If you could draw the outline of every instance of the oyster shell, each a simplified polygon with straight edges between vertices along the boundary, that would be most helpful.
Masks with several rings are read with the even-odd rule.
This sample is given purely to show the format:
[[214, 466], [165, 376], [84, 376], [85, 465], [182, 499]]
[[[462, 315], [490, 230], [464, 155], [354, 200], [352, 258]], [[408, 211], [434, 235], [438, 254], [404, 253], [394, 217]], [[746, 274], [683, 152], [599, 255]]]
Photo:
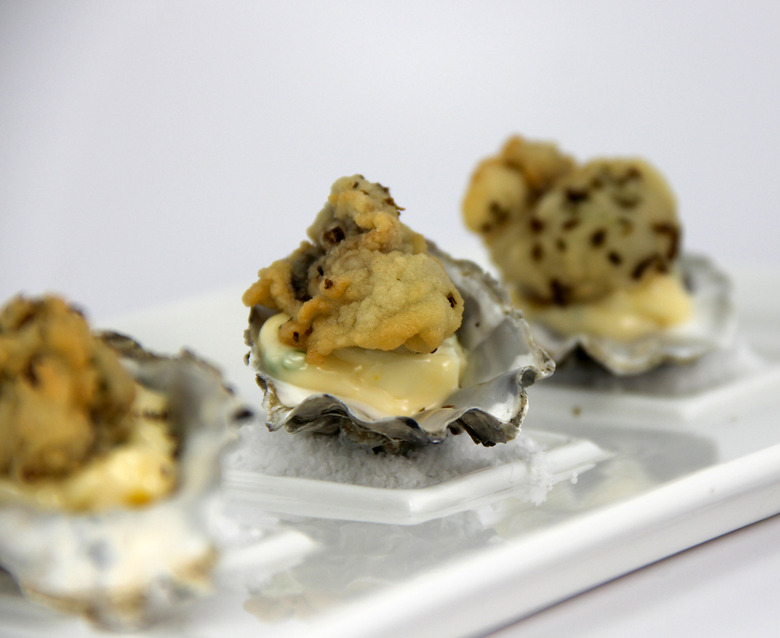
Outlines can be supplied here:
[[260, 366], [262, 359], [257, 348], [261, 326], [277, 311], [261, 306], [253, 306], [244, 339], [251, 349], [246, 361], [255, 370], [257, 383], [264, 391], [263, 406], [266, 412], [266, 425], [272, 432], [283, 427], [290, 432], [313, 432], [338, 435], [347, 443], [367, 448], [399, 452], [414, 446], [440, 442], [451, 434], [467, 432], [475, 442], [488, 446], [514, 438], [527, 411], [527, 396], [525, 388], [554, 372], [554, 362], [535, 342], [521, 313], [513, 308], [507, 295], [497, 283], [472, 262], [455, 260], [429, 242], [429, 252], [439, 259], [466, 303], [462, 323], [456, 334], [467, 355], [467, 364], [460, 388], [448, 397], [441, 407], [426, 410], [411, 417], [376, 414], [362, 405], [327, 394], [316, 394], [270, 377]]
[[226, 425], [240, 413], [231, 392], [224, 387], [219, 372], [187, 351], [172, 359], [151, 354], [130, 339], [112, 332], [99, 335], [119, 352], [122, 363], [140, 385], [166, 393], [169, 416], [180, 445], [178, 455], [179, 475], [176, 490], [168, 497], [139, 509], [113, 509], [99, 512], [73, 513], [39, 509], [16, 501], [0, 506], [0, 564], [14, 576], [24, 595], [68, 612], [81, 613], [100, 625], [115, 629], [137, 628], [148, 623], [173, 602], [209, 588], [209, 575], [218, 555], [203, 519], [212, 506], [219, 473], [218, 456], [232, 435]]
[[[587, 355], [617, 376], [641, 374], [665, 362], [691, 362], [706, 353], [730, 345], [735, 335], [735, 322], [726, 279], [707, 259], [681, 256], [682, 228], [672, 187], [655, 166], [640, 158], [598, 158], [580, 163], [552, 143], [535, 141], [512, 135], [497, 154], [480, 161], [472, 175], [462, 205], [463, 218], [470, 230], [480, 235], [520, 307], [524, 307], [542, 346], [561, 364], [574, 352]], [[690, 284], [691, 305], [680, 283]]]
[[693, 317], [683, 324], [629, 341], [623, 341], [607, 337], [586, 334], [562, 335], [539, 321], [531, 321], [535, 337], [559, 365], [580, 350], [615, 375], [635, 375], [644, 373], [665, 363], [689, 363], [708, 353], [727, 348], [733, 343], [737, 332], [736, 310], [731, 297], [731, 285], [727, 276], [717, 268], [711, 260], [699, 255], [682, 255], [679, 264], [681, 275], [693, 302]]

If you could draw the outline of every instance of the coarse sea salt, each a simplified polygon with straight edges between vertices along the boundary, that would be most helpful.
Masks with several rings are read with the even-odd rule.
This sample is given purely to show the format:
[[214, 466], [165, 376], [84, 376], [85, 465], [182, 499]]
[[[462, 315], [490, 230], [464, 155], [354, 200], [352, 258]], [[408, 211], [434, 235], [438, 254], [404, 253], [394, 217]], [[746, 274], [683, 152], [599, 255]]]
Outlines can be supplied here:
[[548, 382], [550, 386], [571, 388], [606, 393], [623, 393], [659, 397], [680, 397], [693, 396], [703, 391], [728, 385], [766, 371], [771, 364], [751, 346], [743, 335], [738, 337], [728, 348], [708, 353], [689, 363], [666, 364], [640, 375], [616, 376], [586, 357], [570, 359], [559, 364], [555, 373]]
[[306, 433], [269, 432], [261, 421], [243, 425], [238, 443], [225, 455], [223, 462], [226, 469], [253, 472], [271, 476], [305, 478], [347, 484], [389, 489], [408, 489], [429, 487], [488, 468], [519, 462], [526, 465], [534, 502], [542, 499], [551, 486], [552, 480], [546, 466], [543, 449], [532, 438], [521, 432], [513, 441], [491, 447], [478, 446], [465, 434], [449, 437], [440, 444], [415, 448], [405, 455], [377, 453], [345, 445], [337, 437]]

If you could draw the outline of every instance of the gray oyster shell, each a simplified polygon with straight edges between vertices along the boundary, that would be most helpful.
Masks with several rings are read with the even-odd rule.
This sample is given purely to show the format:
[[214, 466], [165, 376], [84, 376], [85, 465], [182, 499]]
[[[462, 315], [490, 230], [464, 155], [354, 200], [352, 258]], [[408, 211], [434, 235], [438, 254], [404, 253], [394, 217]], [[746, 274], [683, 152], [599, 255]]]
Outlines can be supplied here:
[[554, 372], [554, 362], [537, 344], [531, 335], [529, 326], [498, 283], [472, 262], [456, 260], [429, 243], [429, 251], [440, 260], [465, 302], [463, 321], [456, 334], [467, 355], [467, 364], [460, 388], [446, 399], [441, 407], [424, 411], [410, 417], [371, 413], [365, 407], [329, 394], [312, 394], [271, 377], [261, 367], [262, 358], [257, 349], [260, 327], [277, 311], [261, 306], [252, 307], [245, 339], [251, 349], [246, 362], [256, 371], [256, 380], [264, 392], [263, 407], [266, 412], [266, 426], [273, 431], [283, 428], [290, 432], [312, 432], [337, 435], [348, 444], [391, 452], [401, 452], [413, 446], [439, 443], [451, 434], [467, 432], [475, 442], [488, 446], [511, 440], [516, 436], [527, 410], [528, 401], [525, 388]]
[[41, 510], [31, 505], [0, 502], [0, 564], [13, 575], [25, 596], [70, 613], [82, 614], [103, 628], [127, 630], [146, 626], [176, 602], [209, 590], [211, 570], [219, 555], [203, 524], [215, 496], [219, 475], [218, 458], [225, 444], [235, 436], [227, 425], [241, 414], [235, 399], [215, 369], [186, 351], [174, 359], [150, 354], [129, 338], [113, 333], [99, 335], [119, 352], [123, 364], [141, 385], [166, 393], [171, 421], [180, 441], [178, 486], [171, 496], [139, 509], [117, 509], [83, 514]]
[[737, 331], [737, 319], [731, 293], [731, 284], [727, 276], [705, 257], [696, 255], [683, 255], [679, 263], [682, 278], [694, 302], [693, 317], [685, 324], [631, 341], [621, 341], [606, 337], [583, 334], [568, 336], [562, 335], [538, 321], [531, 321], [535, 337], [559, 365], [579, 350], [615, 375], [623, 376], [643, 374], [665, 363], [690, 363], [709, 353], [727, 348], [734, 342]]

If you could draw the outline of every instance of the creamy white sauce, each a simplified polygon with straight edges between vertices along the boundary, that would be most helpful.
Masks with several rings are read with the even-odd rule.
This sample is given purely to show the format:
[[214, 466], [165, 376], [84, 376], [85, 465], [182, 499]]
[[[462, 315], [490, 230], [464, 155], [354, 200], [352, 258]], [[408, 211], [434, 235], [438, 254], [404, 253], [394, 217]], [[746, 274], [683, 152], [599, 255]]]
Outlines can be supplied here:
[[279, 327], [290, 318], [281, 312], [267, 320], [260, 331], [259, 344], [263, 369], [272, 377], [289, 385], [304, 389], [306, 394], [327, 393], [341, 398], [353, 400], [370, 407], [385, 415], [409, 416], [424, 410], [440, 406], [451, 393], [457, 389], [465, 362], [464, 352], [454, 335], [446, 339], [434, 353], [420, 354], [403, 351], [381, 351], [351, 347], [335, 351], [320, 364], [308, 364], [305, 359], [305, 352], [280, 342], [278, 336]]
[[564, 306], [541, 306], [527, 300], [519, 299], [518, 304], [529, 318], [543, 323], [564, 334], [591, 334], [627, 341], [681, 324], [691, 317], [693, 304], [678, 275], [656, 275], [633, 288], [619, 290], [597, 301]]

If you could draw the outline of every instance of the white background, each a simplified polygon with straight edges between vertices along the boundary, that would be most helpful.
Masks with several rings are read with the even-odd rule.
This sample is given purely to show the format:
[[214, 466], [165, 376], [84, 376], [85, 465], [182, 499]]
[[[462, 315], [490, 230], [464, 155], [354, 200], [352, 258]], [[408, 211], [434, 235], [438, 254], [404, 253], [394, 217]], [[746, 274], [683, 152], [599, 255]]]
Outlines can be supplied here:
[[[459, 204], [471, 170], [480, 158], [495, 151], [511, 132], [555, 141], [581, 159], [599, 155], [643, 155], [663, 169], [678, 195], [687, 249], [711, 254], [724, 264], [779, 269], [780, 149], [780, 2], [423, 2], [43, 2], [0, 2], [0, 300], [19, 292], [60, 291], [100, 320], [237, 284], [251, 284], [258, 268], [293, 250], [338, 176], [359, 172], [390, 187], [408, 224], [458, 254], [483, 260], [482, 246], [461, 226]], [[523, 622], [508, 635], [690, 635], [695, 629], [709, 635], [769, 635], [770, 606], [762, 597], [777, 570], [779, 525], [777, 519], [660, 564]]]
[[751, 263], [778, 269], [780, 132], [776, 117], [780, 107], [780, 4], [772, 2], [426, 2], [420, 0], [387, 2], [1, 2], [0, 7], [0, 298], [55, 289], [81, 304], [93, 318], [106, 318], [231, 285], [251, 283], [258, 269], [295, 248], [338, 176], [359, 172], [390, 187], [407, 223], [452, 251], [483, 259], [482, 246], [461, 227], [459, 204], [471, 171], [479, 159], [494, 152], [511, 132], [555, 141], [582, 160], [597, 155], [643, 155], [664, 170], [678, 196], [688, 250], [708, 252], [727, 265]]

